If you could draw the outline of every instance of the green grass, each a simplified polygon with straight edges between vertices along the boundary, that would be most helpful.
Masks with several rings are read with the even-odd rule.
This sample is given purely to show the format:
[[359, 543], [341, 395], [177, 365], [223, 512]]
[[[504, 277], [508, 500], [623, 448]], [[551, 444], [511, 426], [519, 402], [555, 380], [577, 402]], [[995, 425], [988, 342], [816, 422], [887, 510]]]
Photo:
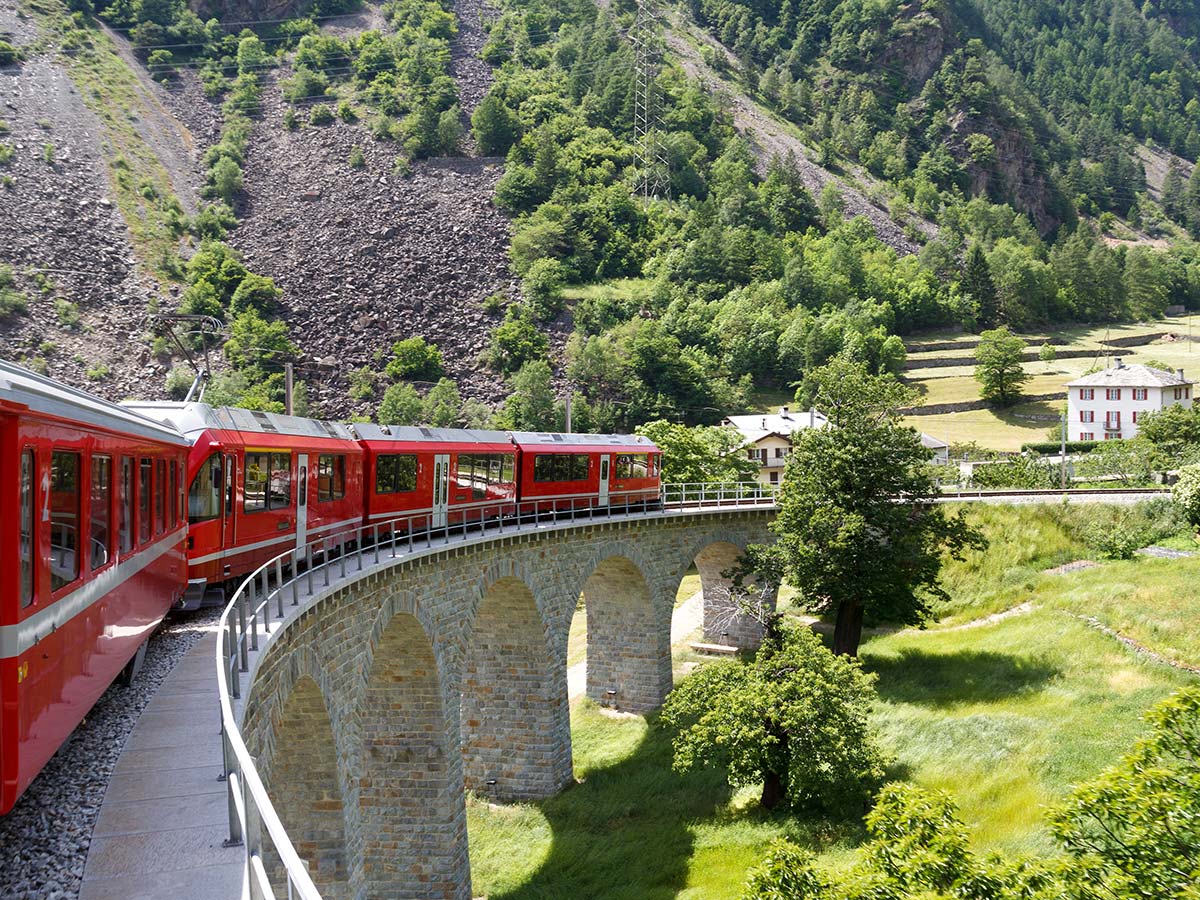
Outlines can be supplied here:
[[[991, 551], [948, 564], [944, 579], [952, 595], [948, 619], [925, 631], [912, 629], [869, 638], [860, 651], [866, 666], [879, 675], [876, 719], [900, 777], [947, 790], [956, 798], [981, 850], [1051, 852], [1041, 814], [1073, 785], [1092, 777], [1126, 751], [1140, 732], [1139, 713], [1196, 677], [1137, 656], [1121, 643], [1088, 626], [1082, 617], [1093, 616], [1165, 655], [1187, 662], [1200, 662], [1200, 597], [1193, 587], [1200, 572], [1200, 559], [1104, 562], [1097, 568], [1056, 576], [1045, 569], [1089, 554], [1076, 535], [1091, 518], [1114, 522], [1128, 512], [1096, 507], [988, 507], [971, 507], [970, 516], [993, 540]], [[755, 788], [730, 791], [712, 771], [679, 775], [671, 771], [669, 741], [649, 718], [610, 715], [585, 702], [572, 711], [576, 786], [542, 803], [498, 807], [473, 798], [467, 802], [474, 894], [496, 900], [545, 900], [578, 897], [600, 900], [737, 900], [747, 873], [772, 838], [785, 834], [820, 854], [823, 864], [837, 868], [848, 864], [862, 835], [859, 823], [824, 821], [758, 811]], [[964, 628], [962, 622], [1028, 602], [1032, 610]]]
[[593, 299], [612, 296], [626, 299], [639, 297], [647, 293], [653, 284], [653, 279], [635, 278], [622, 278], [592, 284], [568, 285], [562, 293], [567, 300], [574, 301], [586, 299]]
[[904, 423], [922, 432], [952, 444], [974, 442], [983, 447], [1001, 451], [1018, 451], [1024, 443], [1045, 441], [1053, 422], [1023, 418], [1021, 416], [1033, 414], [1043, 415], [1058, 414], [1058, 410], [1053, 402], [1038, 402], [1017, 405], [1002, 411], [986, 409], [963, 412], [904, 417]]

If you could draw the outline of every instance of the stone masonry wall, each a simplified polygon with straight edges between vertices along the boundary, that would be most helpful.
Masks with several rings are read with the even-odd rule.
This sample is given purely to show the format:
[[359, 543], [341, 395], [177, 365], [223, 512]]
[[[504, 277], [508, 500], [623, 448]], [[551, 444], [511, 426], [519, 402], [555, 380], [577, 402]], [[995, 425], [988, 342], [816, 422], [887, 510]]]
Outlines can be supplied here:
[[[357, 899], [471, 900], [464, 787], [495, 779], [496, 796], [551, 796], [572, 778], [566, 679], [567, 636], [579, 594], [586, 595], [589, 631], [588, 696], [622, 709], [645, 710], [659, 705], [671, 687], [670, 628], [675, 593], [691, 562], [716, 540], [740, 547], [769, 539], [770, 511], [754, 510], [627, 522], [596, 520], [568, 528], [501, 537], [479, 546], [455, 547], [415, 560], [384, 561], [351, 583], [325, 591], [275, 637], [259, 662], [242, 711], [242, 732], [297, 847], [315, 873], [348, 874], [346, 894]], [[345, 845], [340, 854], [328, 824], [334, 803], [322, 793], [320, 816], [314, 806], [319, 772], [322, 792], [335, 781], [340, 788]], [[330, 730], [310, 729], [320, 749], [297, 739], [298, 723], [319, 719], [309, 683], [319, 687]], [[299, 766], [311, 767], [312, 782], [294, 777]], [[313, 821], [298, 821], [311, 806]]]

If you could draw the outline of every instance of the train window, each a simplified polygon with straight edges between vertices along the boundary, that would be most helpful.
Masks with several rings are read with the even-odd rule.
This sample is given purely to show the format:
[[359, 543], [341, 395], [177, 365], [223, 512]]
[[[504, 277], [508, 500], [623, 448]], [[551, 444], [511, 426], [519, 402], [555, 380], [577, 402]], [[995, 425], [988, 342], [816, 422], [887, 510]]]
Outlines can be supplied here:
[[589, 468], [589, 456], [582, 454], [575, 454], [571, 456], [571, 481], [582, 481], [587, 480]]
[[221, 502], [223, 481], [222, 458], [219, 453], [212, 453], [201, 465], [191, 483], [188, 494], [188, 522], [193, 525], [218, 518], [221, 512]]
[[344, 455], [321, 455], [318, 459], [318, 501], [322, 502], [326, 501], [343, 499], [345, 495], [345, 467], [346, 459]]
[[587, 479], [589, 467], [589, 457], [585, 454], [543, 454], [534, 457], [534, 480], [541, 482], [561, 482], [582, 481]]
[[515, 482], [515, 456], [512, 454], [503, 454], [501, 458], [501, 467], [500, 482], [506, 484], [511, 484]]
[[20, 597], [22, 609], [29, 606], [33, 603], [34, 591], [33, 551], [34, 531], [33, 525], [35, 517], [34, 511], [36, 499], [34, 489], [34, 454], [32, 450], [24, 450], [21, 456], [20, 485]]
[[50, 577], [52, 590], [57, 590], [76, 580], [80, 572], [79, 520], [80, 498], [80, 454], [71, 452], [54, 451], [51, 458], [50, 491], [51, 541]]
[[133, 460], [128, 457], [122, 457], [121, 466], [119, 536], [119, 551], [123, 554], [128, 553], [133, 547], [134, 492], [133, 481]]
[[484, 455], [459, 453], [457, 459], [457, 470], [456, 483], [459, 488], [465, 490], [471, 490], [473, 499], [483, 499], [486, 495], [486, 490], [488, 474], [488, 457]]
[[144, 458], [140, 460], [138, 495], [138, 537], [139, 543], [147, 542], [151, 537], [152, 461]]
[[246, 512], [281, 509], [287, 508], [291, 503], [291, 453], [246, 452], [245, 460], [244, 497], [244, 508]]
[[91, 463], [91, 476], [90, 545], [91, 567], [94, 571], [106, 565], [110, 560], [111, 534], [112, 465], [110, 457], [93, 456]]
[[390, 454], [378, 456], [376, 462], [376, 471], [375, 494], [399, 493], [416, 490], [417, 460], [416, 455], [404, 455]]
[[155, 534], [161, 534], [165, 531], [167, 486], [166, 469], [166, 460], [156, 460], [155, 492], [154, 498], [155, 510]]

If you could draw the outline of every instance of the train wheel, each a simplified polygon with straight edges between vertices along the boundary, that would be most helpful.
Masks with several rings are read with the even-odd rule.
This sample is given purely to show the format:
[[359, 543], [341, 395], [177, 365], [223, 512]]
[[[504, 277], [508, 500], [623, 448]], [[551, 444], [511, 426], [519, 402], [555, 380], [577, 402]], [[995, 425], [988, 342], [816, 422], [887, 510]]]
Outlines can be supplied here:
[[143, 664], [148, 644], [148, 639], [141, 644], [133, 657], [122, 671], [119, 677], [119, 681], [123, 687], [131, 687]]

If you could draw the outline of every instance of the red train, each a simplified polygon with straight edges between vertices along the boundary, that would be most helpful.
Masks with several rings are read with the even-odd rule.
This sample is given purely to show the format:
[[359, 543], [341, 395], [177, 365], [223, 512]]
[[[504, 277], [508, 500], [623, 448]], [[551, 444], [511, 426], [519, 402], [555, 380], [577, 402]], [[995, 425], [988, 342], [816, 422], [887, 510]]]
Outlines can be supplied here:
[[182, 502], [189, 446], [178, 432], [135, 413], [0, 361], [0, 815], [7, 811], [122, 669], [133, 673], [150, 633], [183, 595], [186, 576], [186, 523]]
[[317, 540], [332, 549], [363, 525], [408, 529], [439, 528], [501, 517], [542, 516], [555, 509], [598, 510], [659, 500], [661, 452], [648, 440], [638, 436], [555, 434], [353, 425], [194, 403], [115, 405], [0, 361], [0, 815], [5, 814], [102, 693], [122, 671], [133, 677], [149, 636], [170, 609], [224, 601], [224, 588], [285, 551]]

